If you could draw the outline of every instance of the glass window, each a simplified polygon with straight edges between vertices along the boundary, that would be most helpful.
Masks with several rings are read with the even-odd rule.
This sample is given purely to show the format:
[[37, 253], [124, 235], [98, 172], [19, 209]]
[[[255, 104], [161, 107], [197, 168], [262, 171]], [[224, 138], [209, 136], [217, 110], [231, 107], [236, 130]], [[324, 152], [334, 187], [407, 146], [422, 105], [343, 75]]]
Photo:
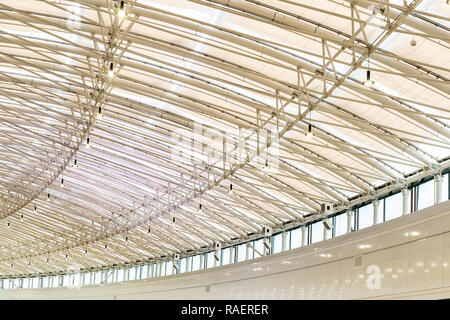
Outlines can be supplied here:
[[58, 286], [58, 276], [52, 276], [51, 279], [51, 287], [53, 287], [54, 288]]
[[301, 236], [302, 238], [302, 232], [301, 228], [296, 228], [298, 229], [295, 229], [290, 232], [291, 234], [291, 239], [290, 243], [291, 245], [291, 249], [297, 248], [301, 246], [301, 240], [302, 242]]
[[69, 274], [68, 276], [67, 274], [63, 276], [63, 286], [65, 287], [69, 286]]
[[193, 258], [193, 260], [192, 271], [196, 271], [200, 269], [200, 257], [199, 255], [195, 255]]
[[435, 185], [434, 179], [431, 180], [426, 182], [418, 186], [419, 187], [418, 194], [418, 210], [420, 210], [430, 206], [434, 205], [434, 183]]
[[173, 274], [173, 261], [171, 260], [166, 262], [166, 276], [169, 276]]
[[207, 268], [211, 268], [215, 266], [214, 251], [211, 251], [207, 253]]
[[272, 237], [273, 240], [273, 254], [278, 253], [282, 251], [282, 233], [280, 233]]
[[142, 279], [142, 275], [143, 267], [142, 265], [137, 267], [136, 268], [136, 279], [138, 280]]
[[81, 274], [78, 273], [74, 274], [73, 283], [74, 286], [79, 286], [80, 284], [80, 275]]
[[221, 250], [222, 252], [221, 266], [222, 265], [226, 265], [230, 263], [230, 250], [229, 248], [225, 248]]
[[359, 230], [373, 225], [373, 206], [372, 204], [368, 204], [358, 209], [358, 228]]
[[339, 236], [347, 233], [347, 213], [344, 212], [344, 213], [338, 215], [334, 217], [334, 236], [337, 237]]
[[286, 231], [285, 233], [284, 231], [284, 245], [283, 250], [290, 250], [291, 246], [290, 248], [291, 235], [290, 231]]
[[117, 272], [117, 281], [119, 281], [119, 282], [124, 280], [124, 269], [118, 269]]
[[155, 277], [156, 268], [154, 263], [153, 263], [149, 265], [148, 268], [148, 277], [151, 278]]
[[315, 243], [323, 240], [324, 232], [323, 230], [324, 228], [322, 221], [318, 221], [310, 225], [311, 231], [311, 239], [310, 244]]
[[33, 288], [37, 288], [38, 286], [38, 278], [31, 278], [30, 283], [31, 281], [30, 287]]
[[44, 277], [42, 278], [41, 279], [42, 282], [41, 287], [43, 288], [47, 288], [49, 285], [49, 279], [48, 277]]
[[[256, 258], [260, 257], [264, 255], [264, 244], [263, 239], [259, 239], [255, 241], [254, 242], [254, 247], [256, 251], [254, 251], [254, 258]], [[259, 255], [258, 253], [259, 251]]]
[[206, 259], [204, 254], [199, 254], [200, 258], [200, 270], [205, 269], [205, 263]]
[[94, 284], [100, 284], [101, 282], [101, 271], [98, 271], [95, 273]]
[[136, 267], [132, 267], [131, 269], [130, 267], [129, 280], [131, 281], [136, 280], [136, 269], [137, 269]]
[[246, 246], [247, 258], [247, 260], [250, 260], [254, 258], [254, 251], [252, 247], [254, 245], [254, 241], [250, 241], [248, 246]]
[[186, 258], [182, 258], [180, 261], [180, 263], [179, 272], [182, 273], [186, 272]]
[[[92, 272], [88, 272], [84, 274], [83, 283], [83, 285], [90, 285], [91, 283]], [[56, 282], [57, 282], [57, 279], [53, 280]]]
[[401, 216], [402, 214], [402, 205], [403, 207], [402, 198], [402, 193], [400, 192], [398, 193], [390, 196], [386, 198], [385, 199], [385, 221], [389, 221], [390, 220]]
[[87, 273], [83, 273], [81, 274], [80, 275], [81, 279], [80, 280], [80, 285], [84, 285], [89, 284], [89, 274]]
[[246, 260], [246, 245], [245, 243], [237, 246], [238, 253], [237, 254], [237, 262], [241, 262]]
[[237, 247], [234, 246], [230, 247], [230, 263], [235, 263], [237, 258], [236, 255], [236, 248]]

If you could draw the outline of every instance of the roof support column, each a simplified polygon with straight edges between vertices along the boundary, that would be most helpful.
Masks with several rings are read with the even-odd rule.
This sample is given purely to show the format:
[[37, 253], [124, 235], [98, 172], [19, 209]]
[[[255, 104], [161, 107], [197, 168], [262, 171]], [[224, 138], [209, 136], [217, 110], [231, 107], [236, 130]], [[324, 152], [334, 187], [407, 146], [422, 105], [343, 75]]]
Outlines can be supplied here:
[[301, 228], [302, 232], [302, 239], [301, 246], [306, 246], [308, 244], [307, 241], [307, 228], [304, 224]]
[[404, 189], [402, 189], [402, 197], [403, 201], [402, 210], [402, 215], [406, 215], [406, 214], [410, 213], [410, 205], [409, 207], [410, 199], [410, 190], [406, 188]]
[[379, 200], [377, 199], [372, 202], [373, 206], [373, 225], [377, 224], [379, 213]]
[[347, 213], [347, 233], [351, 233], [352, 231], [352, 223], [354, 212], [352, 210], [348, 210]]
[[437, 204], [441, 202], [442, 202], [443, 196], [442, 184], [443, 182], [443, 176], [439, 174], [434, 177], [435, 187], [435, 202], [433, 203]]

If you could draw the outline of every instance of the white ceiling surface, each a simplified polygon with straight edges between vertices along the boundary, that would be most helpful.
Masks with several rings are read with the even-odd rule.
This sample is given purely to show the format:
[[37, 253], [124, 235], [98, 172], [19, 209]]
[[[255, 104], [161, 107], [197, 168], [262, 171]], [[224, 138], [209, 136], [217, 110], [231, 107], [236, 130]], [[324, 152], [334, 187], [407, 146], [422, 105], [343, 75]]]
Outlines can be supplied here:
[[[444, 165], [449, 153], [450, 129], [449, 80], [450, 74], [450, 6], [439, 0], [405, 1], [353, 1], [353, 28], [351, 1], [258, 0], [126, 1], [126, 19], [116, 18], [113, 0], [51, 1], [3, 0], [0, 5], [0, 182], [1, 210], [0, 237], [0, 275], [13, 276], [106, 266], [195, 251], [216, 241], [225, 242], [259, 232], [263, 224], [277, 227], [291, 221], [300, 221], [317, 213], [321, 203], [332, 202], [339, 207], [359, 195], [367, 195], [383, 184], [395, 185], [412, 172], [429, 169], [431, 164]], [[267, 130], [280, 133], [279, 159], [262, 148], [260, 157], [234, 165], [220, 160], [208, 164], [209, 158], [179, 143], [193, 137], [194, 125], [201, 124], [211, 132], [221, 135], [227, 131], [226, 148], [232, 148], [239, 128]], [[375, 86], [362, 86], [368, 67]], [[106, 77], [110, 60], [115, 62], [115, 78]], [[304, 136], [312, 123], [314, 137]], [[266, 157], [271, 170], [262, 170]], [[97, 118], [98, 108], [102, 107], [104, 118]], [[248, 144], [254, 151], [256, 134]], [[232, 182], [234, 194], [227, 193]], [[85, 147], [89, 136], [91, 148]]]

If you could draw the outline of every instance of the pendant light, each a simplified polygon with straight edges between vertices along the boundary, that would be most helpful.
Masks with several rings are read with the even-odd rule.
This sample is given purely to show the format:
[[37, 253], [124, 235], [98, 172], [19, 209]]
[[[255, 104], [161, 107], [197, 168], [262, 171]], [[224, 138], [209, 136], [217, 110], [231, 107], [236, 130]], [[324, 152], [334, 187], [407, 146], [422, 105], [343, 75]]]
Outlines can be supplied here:
[[118, 10], [117, 11], [117, 16], [120, 18], [124, 18], [126, 15], [125, 7], [125, 3], [124, 1], [120, 1]]
[[314, 133], [312, 131], [312, 125], [310, 124], [308, 124], [308, 130], [306, 134], [304, 134], [308, 137], [313, 137], [314, 135]]
[[366, 79], [367, 80], [363, 81], [364, 86], [368, 87], [372, 87], [374, 85], [374, 81], [372, 80], [371, 79], [370, 74], [371, 76], [370, 69], [370, 58], [368, 58], [368, 69], [366, 73]]
[[109, 66], [108, 74], [108, 78], [109, 77], [111, 78], [115, 76], [114, 68], [114, 64], [112, 61]]

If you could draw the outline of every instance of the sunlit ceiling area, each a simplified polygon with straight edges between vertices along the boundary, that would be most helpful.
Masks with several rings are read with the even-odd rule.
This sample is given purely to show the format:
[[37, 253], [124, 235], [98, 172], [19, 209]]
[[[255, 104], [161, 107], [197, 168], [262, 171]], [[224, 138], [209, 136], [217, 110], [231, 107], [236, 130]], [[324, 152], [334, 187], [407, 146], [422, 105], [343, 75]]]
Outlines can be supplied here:
[[450, 6], [446, 0], [139, 0], [135, 1], [91, 0], [1, 0], [0, 11], [0, 276], [8, 277], [93, 268], [156, 259], [176, 253], [187, 256], [218, 241], [224, 244], [259, 233], [264, 225], [279, 229], [317, 219], [323, 203], [331, 203], [335, 212], [371, 199], [450, 165]]

